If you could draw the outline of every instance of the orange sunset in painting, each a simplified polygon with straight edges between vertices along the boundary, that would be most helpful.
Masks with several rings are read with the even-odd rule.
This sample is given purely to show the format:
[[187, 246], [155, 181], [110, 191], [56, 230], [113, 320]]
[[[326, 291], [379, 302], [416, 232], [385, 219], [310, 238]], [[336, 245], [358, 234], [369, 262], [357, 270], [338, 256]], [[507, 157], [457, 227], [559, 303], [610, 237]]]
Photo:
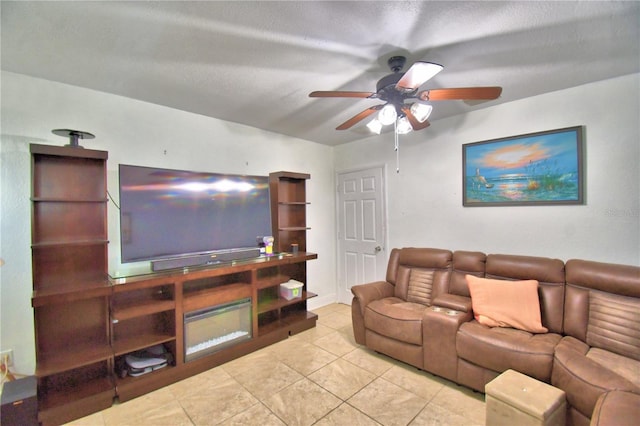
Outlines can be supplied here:
[[518, 143], [511, 145], [501, 147], [492, 152], [488, 153], [482, 160], [482, 168], [511, 169], [521, 168], [526, 166], [532, 162], [537, 162], [549, 158], [549, 151], [539, 142], [529, 145], [522, 143]]
[[581, 154], [581, 128], [571, 128], [562, 130], [463, 145], [464, 167], [464, 205], [493, 205], [579, 202], [581, 198], [579, 153]]

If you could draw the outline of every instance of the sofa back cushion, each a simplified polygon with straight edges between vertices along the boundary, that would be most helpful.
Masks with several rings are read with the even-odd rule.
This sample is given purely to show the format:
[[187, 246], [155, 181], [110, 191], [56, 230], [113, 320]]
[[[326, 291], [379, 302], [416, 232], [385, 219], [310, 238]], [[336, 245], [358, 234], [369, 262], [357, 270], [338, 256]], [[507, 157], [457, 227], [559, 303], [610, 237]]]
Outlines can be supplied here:
[[541, 313], [542, 325], [553, 333], [562, 333], [563, 321], [565, 266], [563, 260], [540, 257], [497, 254], [489, 254], [486, 261], [485, 277], [495, 279], [518, 280], [537, 280], [539, 284], [538, 289]]
[[449, 288], [449, 293], [456, 295], [470, 297], [470, 293], [465, 275], [473, 275], [481, 278], [485, 276], [486, 254], [481, 252], [467, 251], [455, 251], [453, 254], [453, 260], [451, 280]]
[[[402, 248], [397, 255], [397, 261], [394, 267], [395, 275], [393, 282], [395, 286], [395, 296], [408, 301], [410, 297], [415, 302], [427, 305], [438, 295], [447, 291], [451, 272], [452, 252], [448, 250], [429, 248]], [[412, 288], [411, 295], [409, 291], [410, 283]]]
[[564, 327], [565, 333], [582, 341], [590, 346], [607, 350], [614, 353], [640, 360], [640, 267], [579, 260], [569, 260], [566, 265], [567, 282]]
[[431, 305], [432, 298], [434, 271], [432, 270], [425, 270], [416, 268], [412, 268], [410, 273], [408, 287], [407, 301], [415, 303], [419, 303], [425, 305]]

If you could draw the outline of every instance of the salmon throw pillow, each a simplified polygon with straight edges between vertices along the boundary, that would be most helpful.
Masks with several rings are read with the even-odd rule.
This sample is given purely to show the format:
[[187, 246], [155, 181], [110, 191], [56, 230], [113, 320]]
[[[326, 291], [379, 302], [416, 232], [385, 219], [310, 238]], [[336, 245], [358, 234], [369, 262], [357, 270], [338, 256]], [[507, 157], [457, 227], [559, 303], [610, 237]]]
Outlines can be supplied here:
[[542, 326], [538, 289], [538, 281], [534, 280], [513, 281], [481, 278], [470, 275], [465, 276], [468, 285], [472, 301], [472, 307], [475, 318], [479, 323], [492, 327], [509, 327], [527, 331], [533, 333], [545, 333], [549, 330]]

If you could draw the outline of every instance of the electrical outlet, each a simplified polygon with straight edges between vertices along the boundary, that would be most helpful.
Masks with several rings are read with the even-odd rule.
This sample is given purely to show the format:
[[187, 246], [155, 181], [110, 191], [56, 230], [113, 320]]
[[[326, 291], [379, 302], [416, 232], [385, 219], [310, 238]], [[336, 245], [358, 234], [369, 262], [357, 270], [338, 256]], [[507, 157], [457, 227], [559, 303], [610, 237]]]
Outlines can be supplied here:
[[13, 350], [9, 349], [9, 350], [0, 351], [0, 364], [5, 364], [5, 358], [6, 360], [6, 366], [9, 366], [8, 367], [13, 365]]

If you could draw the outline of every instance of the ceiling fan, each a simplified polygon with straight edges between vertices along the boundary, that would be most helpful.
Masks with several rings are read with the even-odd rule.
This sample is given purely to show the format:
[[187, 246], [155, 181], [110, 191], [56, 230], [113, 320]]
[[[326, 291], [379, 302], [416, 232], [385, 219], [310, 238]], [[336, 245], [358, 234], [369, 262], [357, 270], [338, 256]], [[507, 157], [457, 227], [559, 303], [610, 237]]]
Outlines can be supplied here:
[[338, 126], [335, 130], [346, 130], [378, 111], [378, 116], [367, 124], [370, 130], [379, 134], [383, 125], [395, 124], [395, 134], [401, 134], [423, 129], [430, 125], [427, 119], [432, 110], [432, 105], [427, 102], [446, 100], [492, 100], [498, 98], [502, 91], [502, 87], [473, 87], [434, 89], [418, 91], [421, 85], [443, 70], [443, 66], [435, 63], [419, 61], [414, 63], [405, 73], [401, 72], [406, 62], [406, 56], [392, 56], [387, 63], [393, 73], [384, 77], [377, 82], [376, 92], [334, 91], [315, 91], [310, 93], [308, 97], [321, 98], [361, 98], [378, 99], [385, 102], [365, 109]]

